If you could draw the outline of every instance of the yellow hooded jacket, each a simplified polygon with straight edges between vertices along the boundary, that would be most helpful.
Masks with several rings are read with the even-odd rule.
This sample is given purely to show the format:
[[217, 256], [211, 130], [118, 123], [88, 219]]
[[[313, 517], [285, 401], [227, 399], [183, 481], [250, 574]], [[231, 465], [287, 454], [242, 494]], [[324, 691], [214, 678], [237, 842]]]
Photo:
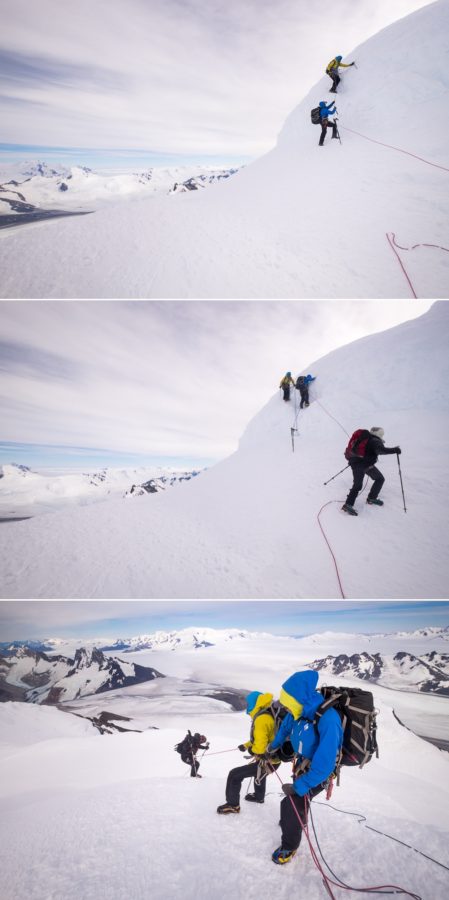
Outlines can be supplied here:
[[284, 384], [290, 384], [294, 386], [296, 384], [295, 383], [292, 377], [287, 375], [282, 378], [282, 379], [279, 386], [280, 388], [284, 386]]
[[335, 58], [329, 62], [329, 63], [326, 69], [326, 73], [328, 74], [332, 71], [336, 69], [338, 70], [339, 67], [349, 67], [352, 65], [350, 64], [343, 64], [340, 60], [340, 62]]
[[[274, 740], [275, 732], [275, 725], [274, 718], [268, 710], [265, 715], [260, 711], [269, 707], [273, 701], [273, 695], [269, 693], [264, 693], [259, 696], [254, 707], [249, 714], [254, 721], [252, 728], [253, 734], [253, 739], [246, 742], [245, 745], [254, 755], [261, 755], [265, 753], [268, 745]], [[273, 764], [277, 761], [273, 759]]]

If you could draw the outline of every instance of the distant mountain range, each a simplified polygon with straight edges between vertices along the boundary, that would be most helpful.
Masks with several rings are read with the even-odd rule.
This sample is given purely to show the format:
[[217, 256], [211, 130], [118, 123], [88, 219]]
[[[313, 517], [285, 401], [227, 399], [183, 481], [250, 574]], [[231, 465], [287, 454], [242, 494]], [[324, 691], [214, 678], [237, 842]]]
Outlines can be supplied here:
[[176, 193], [200, 190], [220, 181], [228, 179], [238, 172], [238, 168], [227, 168], [215, 169], [203, 166], [160, 168], [149, 168], [140, 172], [97, 172], [86, 166], [50, 166], [44, 162], [38, 161], [28, 163], [3, 166], [0, 172], [0, 213], [26, 214], [41, 209], [92, 209], [106, 201], [126, 199], [127, 196]]
[[86, 504], [113, 497], [130, 497], [159, 492], [196, 477], [201, 473], [201, 469], [183, 470], [153, 466], [133, 468], [104, 467], [93, 472], [70, 471], [51, 474], [36, 472], [24, 465], [12, 463], [0, 465], [0, 518], [12, 518], [36, 515], [69, 505]]
[[378, 652], [371, 654], [367, 652], [355, 653], [351, 655], [343, 654], [336, 656], [329, 655], [322, 659], [315, 660], [309, 664], [311, 668], [330, 678], [349, 676], [390, 688], [445, 695], [449, 697], [449, 653], [441, 653], [434, 651], [418, 656], [406, 651], [400, 651], [392, 655]]
[[168, 632], [160, 631], [146, 635], [141, 635], [124, 639], [120, 638], [109, 646], [101, 647], [105, 651], [119, 650], [125, 652], [135, 652], [141, 650], [157, 650], [196, 649], [208, 648], [232, 641], [247, 640], [260, 636], [256, 633], [237, 629], [221, 630], [206, 628], [188, 628], [183, 630]]
[[23, 700], [27, 702], [52, 705], [64, 701], [77, 699], [94, 694], [98, 694], [166, 677], [155, 669], [142, 666], [104, 655], [102, 651], [94, 647], [88, 650], [83, 647], [77, 649], [73, 659], [60, 655], [50, 656], [41, 651], [24, 646], [19, 646], [0, 656], [0, 700]]

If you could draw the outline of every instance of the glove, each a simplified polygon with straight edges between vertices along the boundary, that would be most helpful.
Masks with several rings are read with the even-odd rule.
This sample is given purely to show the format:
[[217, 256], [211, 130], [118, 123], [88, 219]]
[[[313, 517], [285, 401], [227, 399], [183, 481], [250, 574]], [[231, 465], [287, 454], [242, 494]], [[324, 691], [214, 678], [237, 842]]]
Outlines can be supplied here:
[[355, 63], [353, 62], [349, 65], [354, 66]]
[[208, 743], [206, 743], [205, 748], [205, 750], [209, 750], [210, 744]]
[[282, 784], [282, 789], [285, 795], [287, 796], [291, 796], [295, 793], [293, 784]]
[[395, 449], [395, 453], [398, 455], [402, 454], [401, 453], [401, 448], [399, 447], [395, 447], [397, 448], [393, 448]]
[[244, 744], [240, 744], [239, 746], [238, 744], [238, 750], [243, 753], [244, 752], [246, 752], [247, 748]]

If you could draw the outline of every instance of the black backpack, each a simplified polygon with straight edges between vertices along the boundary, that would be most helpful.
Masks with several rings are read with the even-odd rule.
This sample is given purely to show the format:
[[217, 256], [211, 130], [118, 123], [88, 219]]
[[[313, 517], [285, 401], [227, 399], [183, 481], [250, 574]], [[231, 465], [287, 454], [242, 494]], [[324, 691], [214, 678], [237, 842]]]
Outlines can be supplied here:
[[312, 124], [320, 124], [321, 122], [320, 111], [320, 107], [316, 107], [311, 110], [311, 120]]
[[300, 389], [305, 387], [305, 377], [303, 376], [298, 376], [295, 386], [299, 391]]
[[377, 712], [374, 707], [373, 696], [371, 692], [356, 688], [327, 686], [320, 689], [324, 698], [323, 702], [317, 709], [313, 723], [316, 729], [319, 721], [326, 711], [331, 708], [335, 708], [340, 717], [343, 730], [343, 743], [336, 766], [337, 785], [339, 783], [339, 771], [341, 766], [357, 766], [361, 768], [372, 759], [373, 755], [379, 756], [376, 733], [377, 729], [376, 720]]
[[182, 755], [192, 749], [191, 733], [190, 730], [183, 740], [174, 746], [175, 751]]

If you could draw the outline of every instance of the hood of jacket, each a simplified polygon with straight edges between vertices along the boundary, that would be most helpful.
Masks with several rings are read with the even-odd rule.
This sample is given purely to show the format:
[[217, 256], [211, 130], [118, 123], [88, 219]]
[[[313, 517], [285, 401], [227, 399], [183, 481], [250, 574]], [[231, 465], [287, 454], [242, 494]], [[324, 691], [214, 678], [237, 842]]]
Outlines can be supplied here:
[[[254, 719], [255, 714], [272, 704], [273, 700], [273, 695], [270, 693], [264, 693], [252, 692], [247, 698], [247, 713]], [[251, 700], [255, 696], [254, 702]]]
[[305, 718], [313, 718], [315, 711], [323, 701], [323, 696], [316, 690], [318, 682], [318, 672], [310, 670], [310, 671], [296, 672], [285, 681], [282, 686], [283, 691], [303, 707], [302, 714]]

